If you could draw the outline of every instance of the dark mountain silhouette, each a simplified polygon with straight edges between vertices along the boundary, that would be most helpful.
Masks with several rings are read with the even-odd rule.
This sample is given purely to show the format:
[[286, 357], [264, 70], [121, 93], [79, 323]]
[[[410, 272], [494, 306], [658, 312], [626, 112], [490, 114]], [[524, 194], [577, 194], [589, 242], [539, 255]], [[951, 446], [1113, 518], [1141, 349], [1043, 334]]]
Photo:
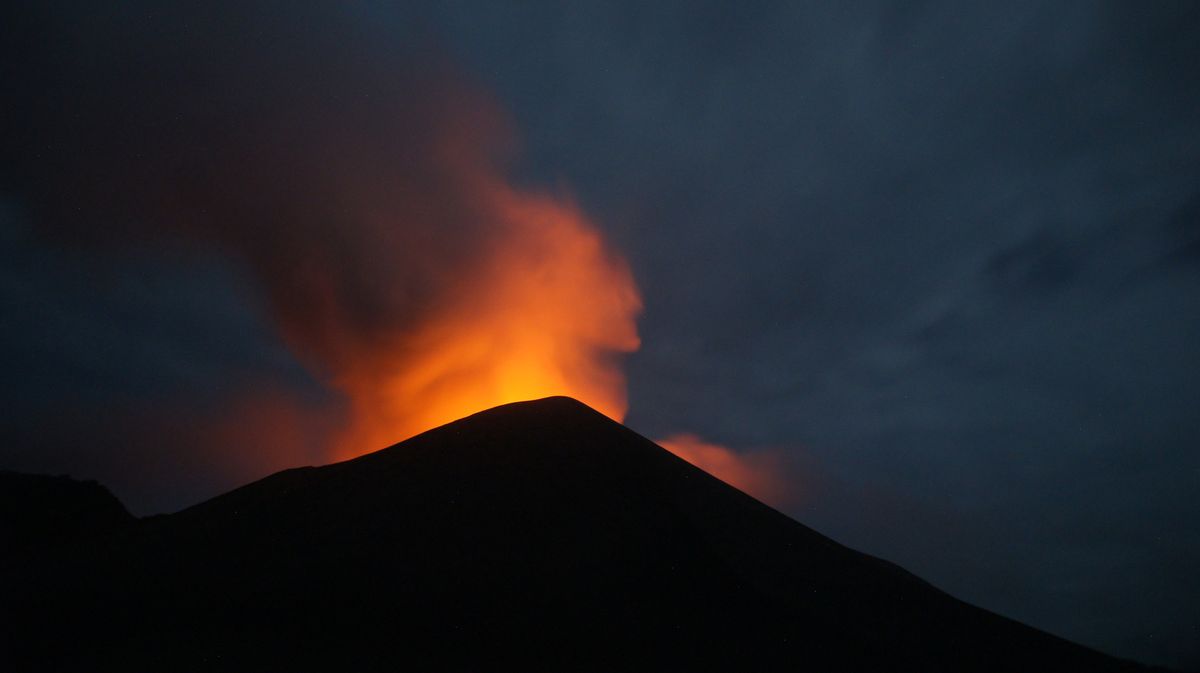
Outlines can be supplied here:
[[10, 556], [5, 564], [0, 633], [12, 670], [407, 670], [647, 671], [670, 670], [787, 671], [1121, 671], [1142, 669], [960, 602], [891, 564], [843, 547], [692, 466], [617, 423], [568, 398], [551, 398], [491, 409], [346, 463], [284, 471], [176, 514], [107, 526], [73, 544], [41, 545]]
[[109, 491], [94, 481], [77, 481], [64, 476], [32, 475], [0, 470], [0, 548], [18, 552], [33, 547], [77, 540], [80, 536], [102, 534], [133, 523], [135, 519]]

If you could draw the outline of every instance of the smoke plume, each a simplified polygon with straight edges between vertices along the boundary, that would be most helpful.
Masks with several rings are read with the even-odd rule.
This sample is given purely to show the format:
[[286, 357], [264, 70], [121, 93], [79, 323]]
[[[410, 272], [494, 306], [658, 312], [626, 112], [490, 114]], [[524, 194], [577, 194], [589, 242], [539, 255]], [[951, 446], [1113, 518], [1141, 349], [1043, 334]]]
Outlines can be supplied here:
[[85, 42], [68, 51], [31, 49], [62, 81], [28, 87], [59, 92], [59, 98], [26, 109], [25, 132], [10, 139], [41, 175], [15, 176], [49, 235], [71, 242], [119, 246], [199, 242], [228, 256], [248, 279], [288, 347], [302, 363], [348, 399], [349, 419], [330, 457], [345, 457], [373, 450], [450, 420], [503, 402], [559, 394], [574, 396], [619, 420], [627, 409], [619, 356], [639, 347], [635, 321], [641, 303], [630, 271], [568, 196], [515, 186], [509, 177], [516, 145], [508, 120], [492, 99], [419, 41], [400, 46], [351, 13], [305, 14], [225, 7], [218, 11], [170, 12], [155, 19], [154, 31], [137, 30], [138, 14], [96, 14], [85, 31], [39, 17], [30, 18], [29, 39]]
[[770, 450], [742, 453], [705, 440], [691, 433], [678, 433], [656, 442], [681, 458], [737, 488], [765, 502], [779, 507], [789, 504], [794, 495], [785, 477], [785, 467], [778, 453]]
[[[231, 261], [252, 291], [245, 301], [261, 308], [288, 349], [317, 379], [344, 397], [344, 417], [326, 441], [324, 460], [353, 457], [493, 405], [552, 395], [570, 395], [621, 421], [627, 407], [620, 357], [637, 349], [640, 297], [631, 272], [569, 195], [520, 185], [514, 180], [518, 142], [502, 108], [425, 41], [418, 26], [404, 34], [381, 31], [364, 12], [299, 9], [290, 3], [214, 4], [184, 9], [132, 3], [115, 8], [79, 8], [70, 22], [51, 9], [30, 8], [18, 19], [4, 61], [28, 66], [8, 73], [13, 101], [3, 137], [7, 166], [22, 169], [2, 176], [50, 241], [87, 250], [134, 251], [201, 248]], [[207, 430], [187, 433], [240, 449], [214, 452], [210, 459], [269, 472], [313, 457], [292, 428], [315, 411], [290, 404], [289, 397], [231, 391], [213, 408], [237, 410]], [[663, 445], [741, 488], [770, 496], [776, 488], [759, 464], [686, 435]], [[128, 414], [143, 435], [170, 418], [174, 427], [206, 428], [212, 423], [176, 410]], [[204, 451], [178, 442], [165, 427], [160, 435], [179, 451]]]

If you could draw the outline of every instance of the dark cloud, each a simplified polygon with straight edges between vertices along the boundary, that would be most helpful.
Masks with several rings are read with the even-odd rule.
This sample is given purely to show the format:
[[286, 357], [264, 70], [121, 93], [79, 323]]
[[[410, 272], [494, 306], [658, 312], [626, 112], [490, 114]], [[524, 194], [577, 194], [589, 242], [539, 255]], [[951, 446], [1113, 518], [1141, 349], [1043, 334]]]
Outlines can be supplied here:
[[[118, 492], [129, 507], [140, 513], [173, 510], [290, 464], [320, 462], [330, 433], [337, 427], [342, 403], [302, 369], [280, 343], [226, 260], [209, 253], [128, 250], [98, 259], [88, 251], [52, 249], [28, 227], [26, 216], [11, 208], [0, 216], [0, 301], [5, 307], [5, 326], [0, 342], [8, 385], [0, 388], [6, 415], [0, 426], [0, 455], [8, 468], [37, 472], [68, 473], [98, 479]], [[273, 439], [263, 433], [264, 423], [277, 427]], [[271, 419], [290, 418], [289, 425]]]
[[493, 101], [471, 90], [412, 33], [383, 34], [349, 12], [289, 9], [287, 4], [222, 3], [165, 11], [134, 3], [124, 7], [82, 9], [69, 21], [50, 8], [30, 21], [19, 58], [32, 73], [17, 87], [16, 121], [6, 136], [18, 174], [9, 179], [47, 238], [124, 245], [172, 236], [193, 237], [235, 257], [262, 285], [268, 303], [299, 350], [330, 367], [346, 356], [341, 350], [370, 347], [355, 340], [395, 328], [379, 321], [412, 320], [449, 284], [444, 277], [476, 258], [494, 233], [480, 204], [464, 199], [461, 173], [475, 171], [505, 149], [507, 131]]

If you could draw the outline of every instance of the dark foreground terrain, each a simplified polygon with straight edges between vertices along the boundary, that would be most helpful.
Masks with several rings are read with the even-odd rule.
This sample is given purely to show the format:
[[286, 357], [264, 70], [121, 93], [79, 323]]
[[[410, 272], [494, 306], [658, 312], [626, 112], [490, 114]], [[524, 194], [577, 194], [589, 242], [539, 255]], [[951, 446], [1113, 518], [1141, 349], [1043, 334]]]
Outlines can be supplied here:
[[646, 671], [726, 670], [731, 671], [1126, 671], [1143, 670], [958, 601], [893, 565], [843, 547], [705, 473], [574, 400], [554, 398], [494, 408], [350, 462], [284, 471], [176, 514], [135, 520], [101, 487], [58, 478], [0, 475], [0, 537], [3, 598], [0, 602], [0, 670], [311, 671], [411, 670]]

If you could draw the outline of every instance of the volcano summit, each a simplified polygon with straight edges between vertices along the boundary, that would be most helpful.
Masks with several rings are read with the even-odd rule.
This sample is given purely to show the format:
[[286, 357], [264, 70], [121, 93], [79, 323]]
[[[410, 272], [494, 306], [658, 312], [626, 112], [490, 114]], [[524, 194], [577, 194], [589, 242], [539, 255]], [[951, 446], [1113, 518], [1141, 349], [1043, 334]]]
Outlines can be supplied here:
[[47, 536], [0, 561], [6, 598], [0, 608], [2, 652], [20, 669], [183, 670], [493, 670], [578, 671], [723, 670], [1122, 671], [1142, 669], [960, 602], [894, 565], [843, 547], [683, 461], [653, 443], [574, 400], [560, 397], [506, 405], [445, 425], [381, 451], [334, 465], [287, 470], [174, 514], [140, 519], [111, 517], [104, 526]]

